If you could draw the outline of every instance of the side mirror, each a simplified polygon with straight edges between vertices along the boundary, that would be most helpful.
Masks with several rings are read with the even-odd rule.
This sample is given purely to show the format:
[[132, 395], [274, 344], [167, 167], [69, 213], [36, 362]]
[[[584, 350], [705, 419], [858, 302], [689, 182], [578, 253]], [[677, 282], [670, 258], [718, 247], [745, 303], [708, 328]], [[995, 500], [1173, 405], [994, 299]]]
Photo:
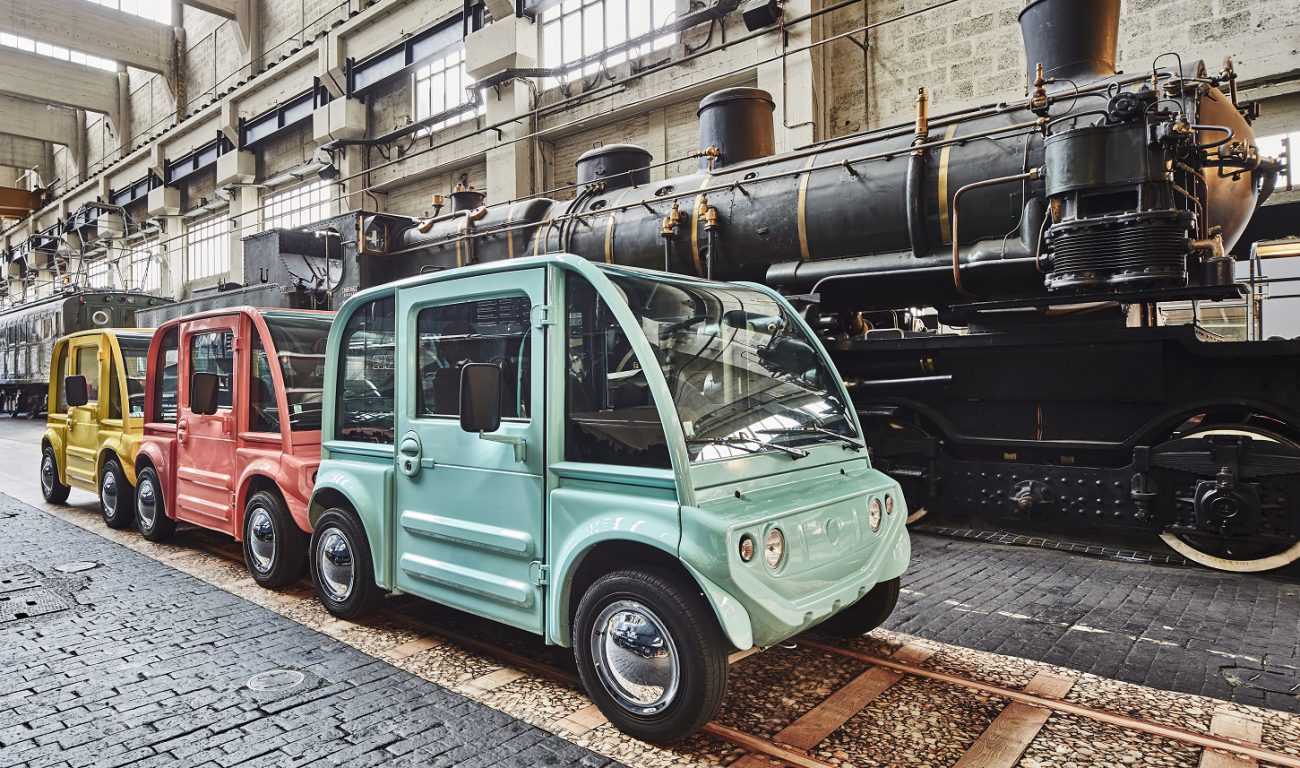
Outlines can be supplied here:
[[460, 386], [460, 422], [462, 430], [472, 433], [493, 433], [501, 427], [501, 402], [503, 394], [503, 388], [501, 368], [497, 365], [485, 363], [468, 363], [462, 368]]
[[197, 372], [192, 375], [189, 397], [191, 412], [201, 415], [212, 415], [217, 412], [218, 402], [219, 378], [217, 374], [201, 372]]
[[80, 375], [66, 376], [64, 380], [65, 399], [69, 406], [77, 407], [86, 405], [89, 401], [87, 380], [85, 376]]

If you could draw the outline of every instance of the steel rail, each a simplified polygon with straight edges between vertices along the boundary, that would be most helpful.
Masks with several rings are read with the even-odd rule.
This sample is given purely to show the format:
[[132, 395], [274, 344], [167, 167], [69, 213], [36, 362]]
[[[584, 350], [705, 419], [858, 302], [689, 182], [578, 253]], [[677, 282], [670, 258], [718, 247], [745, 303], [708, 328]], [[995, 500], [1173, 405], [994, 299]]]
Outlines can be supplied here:
[[1199, 733], [1175, 726], [1170, 726], [1101, 710], [1070, 702], [1043, 697], [995, 684], [982, 682], [956, 675], [837, 646], [801, 636], [796, 642], [808, 647], [908, 674], [979, 691], [1033, 706], [1045, 708], [1094, 720], [1102, 723], [1196, 745], [1208, 749], [1230, 752], [1258, 760], [1294, 768], [1300, 768], [1300, 756], [1280, 752], [1238, 741]]

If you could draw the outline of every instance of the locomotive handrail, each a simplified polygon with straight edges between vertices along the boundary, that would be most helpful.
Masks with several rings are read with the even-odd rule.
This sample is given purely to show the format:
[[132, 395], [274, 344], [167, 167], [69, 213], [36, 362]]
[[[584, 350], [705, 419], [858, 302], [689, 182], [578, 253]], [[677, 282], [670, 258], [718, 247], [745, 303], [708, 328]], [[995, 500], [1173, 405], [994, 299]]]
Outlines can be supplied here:
[[966, 290], [962, 282], [960, 262], [959, 220], [960, 200], [965, 193], [976, 189], [1020, 181], [1031, 180], [1037, 180], [1042, 174], [1042, 169], [1034, 168], [1024, 173], [982, 180], [968, 184], [958, 189], [953, 198], [952, 211], [952, 267], [954, 286], [960, 295], [973, 298], [975, 296]]

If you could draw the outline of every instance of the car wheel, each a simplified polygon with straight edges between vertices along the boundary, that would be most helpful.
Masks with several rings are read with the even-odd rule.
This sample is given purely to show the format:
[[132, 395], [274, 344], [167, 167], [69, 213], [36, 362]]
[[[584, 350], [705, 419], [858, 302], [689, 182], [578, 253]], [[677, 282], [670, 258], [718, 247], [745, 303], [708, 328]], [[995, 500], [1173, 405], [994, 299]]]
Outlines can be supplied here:
[[267, 489], [250, 495], [244, 513], [243, 547], [246, 564], [255, 581], [262, 587], [277, 588], [293, 583], [302, 575], [306, 550], [307, 536], [296, 524], [279, 494]]
[[311, 539], [310, 558], [311, 573], [317, 596], [327, 610], [337, 618], [355, 619], [378, 610], [384, 595], [375, 582], [373, 562], [364, 528], [354, 514], [344, 509], [333, 508], [328, 510], [316, 521]]
[[692, 734], [715, 716], [722, 702], [728, 674], [728, 648], [715, 619], [713, 610], [698, 589], [666, 571], [655, 569], [615, 571], [596, 580], [580, 598], [574, 622], [574, 654], [584, 687], [605, 716], [622, 730], [645, 741], [662, 744], [673, 742]]
[[125, 529], [133, 523], [135, 515], [133, 490], [118, 459], [114, 457], [110, 457], [105, 460], [100, 479], [100, 494], [101, 513], [107, 526], [116, 529]]
[[900, 592], [901, 578], [895, 578], [877, 584], [860, 600], [827, 619], [819, 628], [829, 633], [844, 637], [857, 637], [878, 628], [891, 615], [897, 604]]
[[167, 515], [164, 496], [157, 472], [151, 465], [139, 470], [136, 492], [136, 520], [138, 529], [145, 539], [154, 542], [161, 542], [170, 539], [175, 531], [176, 521]]
[[60, 480], [58, 466], [54, 449], [48, 445], [43, 448], [40, 472], [40, 481], [43, 497], [46, 502], [53, 504], [63, 504], [67, 499], [71, 489]]

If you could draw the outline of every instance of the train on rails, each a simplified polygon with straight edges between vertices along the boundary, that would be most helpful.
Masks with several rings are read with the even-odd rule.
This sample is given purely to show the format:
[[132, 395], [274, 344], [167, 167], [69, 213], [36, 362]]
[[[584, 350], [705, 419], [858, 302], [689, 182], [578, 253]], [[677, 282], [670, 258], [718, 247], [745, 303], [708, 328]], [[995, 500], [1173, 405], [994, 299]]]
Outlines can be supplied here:
[[107, 290], [77, 289], [18, 305], [0, 313], [0, 412], [16, 417], [24, 414], [33, 419], [46, 414], [50, 362], [55, 342], [63, 336], [80, 331], [111, 328], [136, 327], [136, 312], [169, 303], [166, 299], [141, 293]]

